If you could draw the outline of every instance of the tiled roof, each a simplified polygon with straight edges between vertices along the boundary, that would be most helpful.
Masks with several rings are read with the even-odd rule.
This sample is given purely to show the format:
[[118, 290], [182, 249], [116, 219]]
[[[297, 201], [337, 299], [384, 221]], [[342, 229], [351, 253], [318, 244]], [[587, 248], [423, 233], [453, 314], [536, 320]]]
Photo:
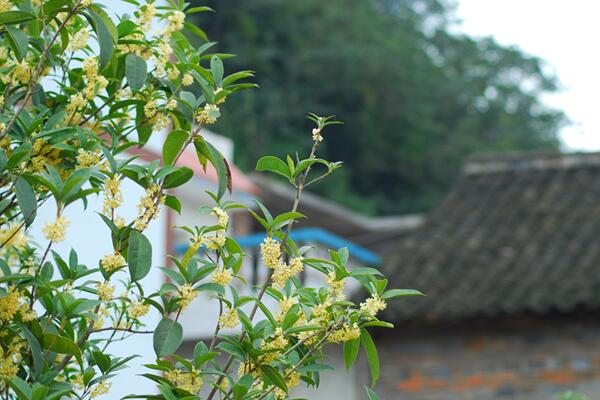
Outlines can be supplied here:
[[430, 213], [422, 227], [405, 236], [398, 244], [396, 253], [387, 259], [385, 269], [393, 287], [416, 288], [426, 293], [427, 297], [402, 299], [389, 306], [387, 317], [395, 320], [410, 319], [455, 319], [479, 316], [511, 315], [530, 312], [543, 313], [555, 310], [568, 311], [580, 307], [597, 308], [600, 304], [600, 154], [531, 154], [501, 157], [472, 159], [465, 167], [463, 175], [442, 203]]

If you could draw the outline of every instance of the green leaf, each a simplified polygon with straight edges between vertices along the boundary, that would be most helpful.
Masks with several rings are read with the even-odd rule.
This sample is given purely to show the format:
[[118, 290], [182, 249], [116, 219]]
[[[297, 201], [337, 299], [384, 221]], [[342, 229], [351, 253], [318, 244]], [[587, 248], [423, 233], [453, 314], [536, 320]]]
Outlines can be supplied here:
[[180, 215], [182, 207], [181, 203], [177, 197], [173, 195], [166, 195], [165, 200], [165, 205], [175, 211]]
[[30, 184], [26, 180], [20, 177], [15, 181], [15, 190], [18, 204], [23, 214], [27, 227], [31, 224], [35, 218], [36, 213], [37, 203], [36, 195]]
[[217, 56], [213, 55], [210, 63], [211, 71], [215, 85], [218, 87], [220, 87], [222, 83], [224, 71], [223, 66], [222, 60]]
[[288, 224], [291, 221], [296, 219], [306, 217], [302, 214], [297, 212], [287, 212], [277, 216], [273, 221], [272, 224], [272, 230], [277, 230]]
[[35, 18], [35, 15], [22, 11], [8, 11], [6, 12], [0, 13], [0, 25], [10, 25], [17, 24], [31, 20]]
[[163, 318], [158, 325], [154, 333], [153, 342], [154, 351], [158, 357], [163, 357], [174, 353], [181, 345], [183, 332], [182, 326], [177, 322], [169, 319]]
[[50, 333], [44, 333], [43, 336], [44, 347], [61, 354], [78, 355], [80, 354], [80, 349], [74, 341], [69, 338], [62, 336], [55, 335]]
[[132, 281], [138, 281], [145, 277], [150, 271], [152, 260], [152, 247], [150, 241], [141, 233], [135, 230], [132, 230], [129, 238], [128, 253], [128, 263], [130, 274]]
[[18, 60], [21, 61], [26, 56], [29, 44], [27, 35], [21, 30], [8, 25], [6, 28], [11, 46]]
[[379, 398], [374, 391], [369, 388], [365, 386], [365, 389], [367, 393], [368, 399], [369, 400], [379, 400]]
[[193, 170], [187, 167], [180, 167], [175, 170], [166, 176], [163, 182], [163, 188], [165, 189], [174, 188], [182, 185], [188, 181], [193, 177]]
[[355, 362], [360, 348], [360, 338], [344, 342], [343, 347], [344, 358], [344, 362], [345, 368], [349, 370]]
[[268, 380], [268, 381], [284, 391], [286, 394], [288, 390], [283, 377], [277, 369], [269, 365], [263, 365], [260, 365], [260, 369]]
[[144, 105], [139, 103], [136, 107], [136, 129], [138, 133], [138, 141], [140, 142], [140, 146], [144, 145], [149, 139], [153, 131], [152, 125], [148, 121], [144, 111]]
[[100, 64], [101, 68], [105, 67], [110, 61], [112, 57], [113, 51], [113, 42], [112, 37], [110, 31], [104, 21], [97, 13], [93, 11], [89, 11], [91, 17], [94, 23], [93, 27], [96, 33], [98, 39], [100, 50]]
[[273, 156], [266, 156], [259, 159], [257, 163], [256, 170], [259, 171], [269, 171], [283, 176], [291, 180], [290, 173], [288, 165], [285, 162], [278, 158]]
[[143, 87], [147, 77], [147, 64], [143, 58], [134, 54], [128, 54], [125, 61], [126, 71], [126, 75], [127, 81], [130, 87], [134, 91], [138, 91]]
[[177, 156], [178, 156], [189, 137], [189, 133], [183, 130], [175, 130], [170, 132], [165, 141], [163, 145], [162, 151], [163, 157], [163, 161], [165, 165], [173, 165]]
[[28, 342], [31, 353], [33, 360], [33, 369], [35, 378], [40, 375], [43, 370], [43, 366], [44, 362], [40, 344], [36, 337], [34, 336], [28, 328], [21, 324], [18, 325], [22, 331], [23, 335]]
[[196, 137], [193, 142], [200, 163], [204, 168], [208, 159], [214, 167], [217, 173], [218, 181], [218, 189], [217, 198], [221, 199], [227, 189], [231, 193], [232, 188], [231, 173], [227, 162], [220, 152], [211, 144], [201, 137]]
[[374, 386], [378, 380], [379, 376], [379, 367], [380, 369], [379, 359], [376, 346], [372, 338], [367, 330], [361, 328], [361, 334], [360, 338], [367, 357], [368, 364], [371, 372], [372, 386]]
[[402, 296], [424, 296], [424, 294], [418, 290], [412, 289], [391, 289], [383, 293], [382, 298], [383, 299], [389, 299]]

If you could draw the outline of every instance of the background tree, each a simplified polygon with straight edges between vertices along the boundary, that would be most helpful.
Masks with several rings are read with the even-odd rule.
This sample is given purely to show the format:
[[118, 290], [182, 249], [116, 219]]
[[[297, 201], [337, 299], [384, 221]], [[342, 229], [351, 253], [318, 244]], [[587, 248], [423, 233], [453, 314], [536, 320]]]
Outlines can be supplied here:
[[557, 80], [544, 69], [542, 61], [515, 48], [503, 47], [490, 38], [475, 39], [456, 33], [452, 4], [442, 0], [372, 0], [358, 1], [336, 0], [305, 0], [298, 2], [279, 0], [219, 0], [210, 4], [217, 12], [209, 18], [202, 16], [201, 25], [220, 47], [240, 55], [229, 62], [232, 67], [256, 69], [257, 82], [263, 90], [243, 93], [228, 104], [230, 119], [220, 121], [216, 129], [231, 136], [238, 144], [237, 162], [249, 170], [259, 155], [265, 152], [283, 155], [296, 149], [299, 136], [305, 135], [307, 125], [296, 110], [317, 109], [345, 120], [345, 126], [329, 133], [324, 150], [326, 159], [342, 160], [348, 167], [314, 191], [366, 213], [386, 214], [423, 211], [435, 204], [457, 175], [465, 158], [474, 153], [559, 148], [557, 133], [566, 120], [562, 113], [540, 102], [541, 95], [557, 91]]

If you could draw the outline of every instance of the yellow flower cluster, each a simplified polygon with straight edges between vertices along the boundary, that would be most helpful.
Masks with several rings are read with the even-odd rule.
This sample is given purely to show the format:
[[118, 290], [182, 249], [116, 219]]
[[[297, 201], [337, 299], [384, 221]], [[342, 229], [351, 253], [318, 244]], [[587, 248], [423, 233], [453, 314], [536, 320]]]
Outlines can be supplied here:
[[330, 286], [329, 294], [330, 298], [334, 301], [343, 301], [345, 298], [344, 290], [345, 284], [345, 280], [336, 280], [336, 275], [334, 271], [331, 271], [328, 275], [326, 279], [327, 284]]
[[225, 211], [218, 207], [214, 207], [211, 211], [211, 215], [213, 215], [217, 220], [217, 225], [225, 229], [228, 225], [229, 217], [227, 213]]
[[123, 202], [123, 197], [120, 188], [120, 174], [116, 174], [111, 177], [107, 178], [104, 183], [103, 200], [103, 213], [108, 216], [111, 216], [112, 211], [120, 206]]
[[192, 85], [194, 81], [192, 75], [191, 75], [187, 73], [182, 77], [182, 85], [184, 86], [188, 86]]
[[24, 233], [22, 228], [24, 228], [19, 224], [11, 224], [5, 229], [0, 229], [0, 244], [3, 244], [2, 248], [0, 251], [0, 255], [4, 255], [8, 249], [13, 248], [18, 251], [24, 249], [28, 242], [28, 237]]
[[264, 264], [269, 268], [274, 268], [280, 263], [281, 251], [281, 246], [279, 242], [275, 240], [271, 237], [266, 237], [260, 246], [261, 254]]
[[282, 262], [279, 262], [274, 268], [274, 272], [272, 276], [273, 286], [277, 288], [281, 288], [284, 287], [287, 280], [293, 277], [298, 273], [302, 272], [304, 268], [302, 255], [291, 259], [289, 265]]
[[14, 337], [9, 344], [6, 349], [0, 347], [0, 375], [1, 377], [10, 379], [16, 376], [18, 372], [22, 357], [20, 352], [24, 346], [24, 342], [19, 341], [18, 337]]
[[164, 32], [164, 37], [170, 37], [173, 32], [179, 31], [183, 29], [185, 20], [185, 14], [180, 11], [176, 11], [167, 18], [168, 22], [167, 26]]
[[218, 323], [221, 328], [235, 328], [240, 323], [239, 316], [237, 310], [228, 307], [225, 311], [220, 314]]
[[165, 200], [165, 196], [161, 194], [161, 188], [157, 183], [149, 186], [137, 205], [137, 209], [139, 214], [134, 223], [134, 230], [143, 231], [151, 220], [158, 218], [160, 209], [160, 204], [163, 204]]
[[179, 369], [170, 370], [165, 373], [165, 378], [178, 388], [186, 391], [193, 394], [197, 394], [200, 390], [203, 383], [203, 380], [200, 371], [194, 368], [190, 372]]
[[366, 301], [360, 304], [360, 310], [366, 313], [372, 317], [375, 317], [378, 312], [385, 310], [387, 306], [386, 302], [377, 295], [373, 295], [365, 300]]
[[24, 297], [21, 291], [14, 286], [9, 286], [5, 295], [0, 298], [0, 321], [9, 322], [19, 313], [24, 321], [30, 321], [36, 318], [36, 313], [32, 310], [30, 310]]
[[86, 47], [90, 36], [90, 32], [86, 29], [82, 29], [77, 32], [71, 37], [70, 36], [69, 42], [67, 46], [67, 51], [76, 51], [82, 49]]
[[66, 234], [66, 230], [69, 224], [69, 222], [66, 217], [61, 215], [52, 223], [47, 221], [42, 230], [44, 235], [47, 240], [57, 243], [64, 241]]
[[101, 306], [98, 311], [96, 320], [94, 318], [93, 329], [94, 329], [98, 330], [103, 328], [104, 327], [106, 318], [110, 315], [109, 311], [106, 307], [102, 306]]
[[146, 315], [149, 311], [150, 305], [142, 302], [133, 301], [130, 306], [129, 304], [128, 310], [129, 316], [134, 319], [138, 319]]
[[139, 43], [145, 41], [145, 37], [143, 33], [132, 33], [124, 38], [129, 41], [138, 42], [138, 43], [132, 43], [118, 44], [117, 49], [121, 52], [125, 54], [129, 53], [137, 55], [141, 57], [146, 61], [150, 59], [153, 55], [153, 51], [152, 47], [144, 43], [144, 44]]
[[45, 170], [47, 165], [55, 166], [62, 160], [60, 156], [60, 149], [54, 147], [41, 139], [33, 141], [32, 148], [32, 156], [29, 163], [25, 169], [29, 172], [41, 172]]
[[89, 393], [90, 398], [94, 398], [108, 393], [110, 389], [111, 383], [105, 380], [99, 383], [91, 390], [90, 395]]
[[277, 302], [281, 311], [277, 316], [277, 318], [278, 322], [282, 322], [288, 312], [296, 303], [296, 298], [291, 298], [285, 297]]
[[108, 281], [106, 281], [101, 283], [101, 282], [97, 283], [96, 288], [98, 295], [100, 301], [105, 301], [103, 302], [109, 301], [113, 298], [114, 290], [115, 292], [115, 287], [111, 285]]
[[312, 131], [312, 137], [313, 141], [317, 142], [321, 142], [323, 139], [322, 135], [321, 134], [321, 130], [317, 128], [314, 128]]
[[204, 125], [208, 125], [213, 124], [217, 121], [220, 116], [220, 111], [218, 106], [214, 104], [207, 104], [196, 114], [196, 119], [200, 124]]
[[88, 100], [92, 100], [96, 95], [100, 91], [104, 90], [108, 85], [108, 81], [103, 75], [99, 74], [99, 68], [98, 59], [95, 57], [90, 57], [83, 61], [82, 67], [86, 76], [87, 81], [87, 85], [84, 91], [85, 96]]
[[261, 359], [261, 363], [269, 363], [273, 361], [278, 358], [281, 354], [281, 350], [285, 349], [289, 342], [284, 336], [282, 328], [277, 327], [275, 331], [273, 337], [267, 341], [263, 342], [261, 346], [261, 350], [267, 352]]
[[109, 254], [102, 257], [101, 261], [101, 265], [103, 269], [109, 272], [122, 267], [126, 264], [126, 260], [119, 252], [115, 251], [113, 254]]
[[218, 284], [222, 286], [228, 286], [232, 279], [232, 275], [231, 274], [227, 269], [224, 268], [216, 270], [211, 277], [213, 282]]
[[329, 337], [329, 341], [335, 343], [339, 343], [356, 339], [360, 337], [360, 330], [359, 326], [355, 323], [351, 325], [346, 322], [342, 327], [331, 332]]
[[11, 0], [0, 0], [0, 12], [6, 12], [12, 9], [13, 5]]
[[100, 161], [100, 154], [98, 150], [91, 151], [87, 151], [81, 148], [78, 150], [78, 154], [76, 158], [78, 163], [79, 167], [83, 168], [90, 167], [97, 165]]
[[144, 31], [148, 31], [151, 27], [152, 23], [152, 19], [153, 19], [156, 13], [156, 7], [152, 4], [145, 4], [140, 9], [140, 13], [138, 19], [138, 24], [140, 25], [140, 29]]
[[[175, 71], [178, 73], [172, 78], [168, 76], [169, 79], [176, 79], [179, 74], [179, 72], [175, 66], [171, 62], [171, 55], [173, 52], [172, 48], [167, 41], [160, 41], [156, 48], [157, 54], [155, 57], [156, 61], [156, 67], [155, 71], [156, 75], [161, 76], [169, 75]], [[169, 74], [167, 74], [166, 69], [169, 68]]]
[[191, 302], [197, 297], [198, 292], [188, 283], [185, 284], [178, 288], [178, 294], [181, 299], [178, 301], [182, 311], [183, 310], [188, 307]]

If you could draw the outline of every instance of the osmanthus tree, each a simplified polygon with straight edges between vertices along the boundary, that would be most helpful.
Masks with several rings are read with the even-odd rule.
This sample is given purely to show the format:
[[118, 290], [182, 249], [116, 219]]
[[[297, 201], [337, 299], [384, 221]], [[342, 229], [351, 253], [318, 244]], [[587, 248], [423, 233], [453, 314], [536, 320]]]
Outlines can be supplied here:
[[[135, 354], [111, 354], [111, 343], [126, 336], [152, 334], [156, 359], [145, 376], [157, 384], [159, 396], [133, 392], [130, 398], [179, 399], [205, 399], [285, 399], [289, 389], [299, 384], [318, 385], [325, 344], [343, 344], [345, 364], [350, 368], [363, 344], [375, 383], [378, 377], [378, 355], [367, 328], [373, 326], [392, 327], [375, 316], [391, 297], [420, 294], [413, 290], [386, 289], [386, 280], [373, 268], [347, 269], [348, 251], [331, 251], [329, 259], [308, 258], [309, 247], [298, 247], [288, 236], [295, 220], [303, 216], [296, 211], [303, 189], [341, 166], [316, 156], [326, 126], [336, 121], [313, 115], [312, 150], [306, 158], [261, 158], [257, 169], [284, 175], [298, 192], [290, 212], [273, 217], [260, 203], [251, 213], [268, 232], [260, 251], [269, 278], [250, 295], [239, 293], [231, 284], [234, 279], [246, 284], [240, 272], [245, 256], [237, 242], [227, 236], [228, 210], [243, 206], [224, 199], [229, 184], [227, 163], [221, 154], [201, 136], [201, 129], [220, 118], [219, 106], [231, 93], [255, 86], [242, 80], [253, 77], [251, 71], [241, 71], [225, 76], [222, 60], [226, 55], [209, 53], [211, 46], [201, 29], [185, 22], [186, 14], [209, 11], [206, 7], [189, 8], [184, 2], [144, 3], [128, 0], [135, 9], [132, 16], [111, 16], [104, 7], [89, 0], [0, 0], [0, 257], [0, 399], [88, 399], [110, 392], [110, 379], [134, 360]], [[152, 294], [144, 290], [144, 279], [153, 266], [150, 255], [153, 245], [143, 233], [164, 206], [180, 211], [180, 201], [168, 190], [185, 184], [194, 175], [191, 169], [175, 165], [186, 147], [194, 146], [200, 165], [213, 164], [219, 175], [218, 192], [212, 195], [214, 225], [184, 228], [190, 235], [190, 249], [180, 258], [172, 257], [173, 267], [163, 269], [171, 281]], [[52, 246], [69, 239], [65, 210], [79, 200], [87, 207], [88, 196], [103, 196], [103, 208], [96, 211], [107, 228], [103, 233], [114, 249], [92, 265], [81, 264], [76, 250], [60, 255]], [[212, 340], [197, 343], [191, 360], [176, 355], [183, 338], [179, 317], [200, 291], [209, 292], [220, 315]], [[126, 153], [127, 148], [145, 146], [152, 134], [165, 128], [169, 132], [163, 144], [163, 159], [143, 166]], [[138, 215], [130, 221], [118, 214], [124, 200], [119, 187], [128, 179], [146, 190], [137, 205]], [[39, 207], [46, 203], [56, 204], [56, 215], [50, 221], [41, 221], [44, 240], [35, 244], [27, 238]], [[371, 295], [358, 306], [344, 298], [344, 286], [348, 279], [358, 280]], [[323, 274], [323, 288], [303, 287], [296, 275], [306, 267]], [[151, 311], [163, 316], [157, 326], [143, 326], [143, 317]], [[265, 295], [277, 300], [277, 310], [264, 306]], [[240, 326], [241, 335], [225, 335], [221, 330]], [[204, 44], [193, 47], [187, 35]], [[366, 395], [376, 398], [370, 388]]]

